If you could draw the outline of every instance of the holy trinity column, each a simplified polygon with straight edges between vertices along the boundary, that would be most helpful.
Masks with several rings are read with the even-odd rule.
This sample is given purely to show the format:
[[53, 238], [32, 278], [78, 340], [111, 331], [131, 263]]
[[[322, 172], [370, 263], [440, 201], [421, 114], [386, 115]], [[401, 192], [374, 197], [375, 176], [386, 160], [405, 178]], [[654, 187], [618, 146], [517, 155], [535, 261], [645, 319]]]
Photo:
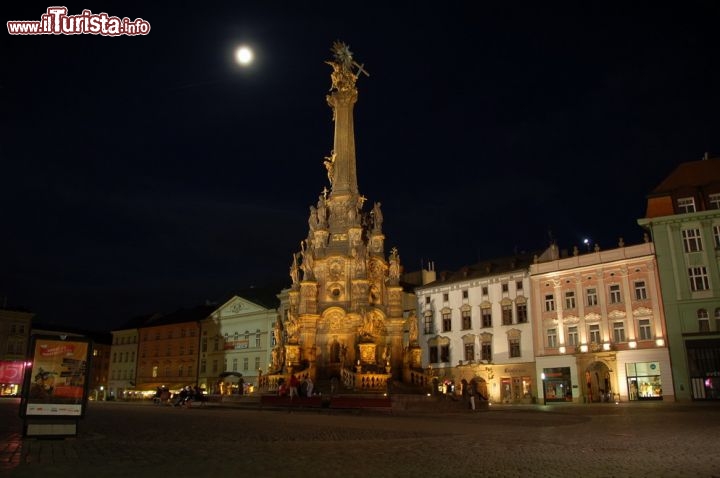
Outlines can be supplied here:
[[333, 58], [325, 63], [332, 67], [330, 92], [325, 96], [333, 114], [334, 128], [333, 147], [324, 159], [328, 182], [319, 195], [316, 203], [309, 206], [308, 235], [300, 243], [299, 250], [292, 256], [290, 270], [292, 284], [289, 293], [289, 307], [286, 319], [278, 327], [284, 328], [283, 349], [276, 354], [284, 356], [284, 364], [295, 369], [306, 368], [311, 376], [323, 378], [337, 375], [341, 369], [361, 365], [367, 370], [392, 370], [399, 378], [402, 365], [403, 330], [402, 289], [399, 283], [401, 269], [398, 251], [394, 248], [385, 256], [382, 209], [379, 201], [371, 205], [358, 190], [353, 115], [353, 109], [358, 97], [356, 82], [361, 74], [369, 76], [362, 66], [355, 61], [347, 45], [336, 41], [332, 47]]

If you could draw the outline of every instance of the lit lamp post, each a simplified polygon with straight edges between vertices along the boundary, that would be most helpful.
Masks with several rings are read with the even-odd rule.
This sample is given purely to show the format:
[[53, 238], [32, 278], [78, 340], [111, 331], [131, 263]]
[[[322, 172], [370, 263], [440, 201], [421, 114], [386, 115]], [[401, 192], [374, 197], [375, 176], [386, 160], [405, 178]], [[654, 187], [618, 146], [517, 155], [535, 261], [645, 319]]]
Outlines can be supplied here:
[[543, 400], [543, 405], [546, 405], [546, 385], [545, 387], [546, 380], [546, 376], [544, 372], [542, 372], [541, 375], [542, 384]]

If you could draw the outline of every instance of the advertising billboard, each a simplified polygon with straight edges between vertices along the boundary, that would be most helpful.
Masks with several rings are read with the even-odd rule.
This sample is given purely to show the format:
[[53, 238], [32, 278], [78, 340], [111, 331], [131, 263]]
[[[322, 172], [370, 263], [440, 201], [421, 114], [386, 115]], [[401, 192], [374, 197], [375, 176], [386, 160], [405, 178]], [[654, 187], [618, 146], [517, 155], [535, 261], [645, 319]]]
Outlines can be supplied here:
[[26, 370], [20, 413], [22, 417], [81, 417], [85, 411], [87, 400], [87, 388], [91, 348], [89, 339], [82, 337], [73, 337], [67, 338], [44, 336], [33, 336], [28, 360], [32, 363]]

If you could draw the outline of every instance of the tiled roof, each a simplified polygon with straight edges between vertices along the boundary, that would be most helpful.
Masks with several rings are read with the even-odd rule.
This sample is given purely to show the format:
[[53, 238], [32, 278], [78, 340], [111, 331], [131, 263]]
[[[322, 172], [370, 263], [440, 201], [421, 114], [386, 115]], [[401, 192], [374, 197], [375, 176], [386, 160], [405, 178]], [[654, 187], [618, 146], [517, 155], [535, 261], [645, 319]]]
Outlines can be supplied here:
[[682, 163], [652, 191], [651, 196], [667, 194], [679, 188], [692, 187], [702, 187], [713, 183], [720, 182], [720, 158], [707, 158], [709, 159]]

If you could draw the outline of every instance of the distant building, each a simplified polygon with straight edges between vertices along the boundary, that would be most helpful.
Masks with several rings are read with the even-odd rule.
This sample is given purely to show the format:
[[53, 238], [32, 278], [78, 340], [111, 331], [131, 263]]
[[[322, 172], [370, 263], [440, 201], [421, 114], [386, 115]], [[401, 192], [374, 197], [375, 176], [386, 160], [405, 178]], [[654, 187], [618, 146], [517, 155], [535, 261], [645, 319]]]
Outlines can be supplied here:
[[258, 383], [259, 373], [263, 370], [267, 371], [268, 364], [271, 359], [270, 351], [274, 345], [272, 331], [273, 325], [278, 319], [276, 289], [264, 288], [252, 288], [240, 292], [213, 311], [210, 316], [201, 322], [201, 331], [198, 378], [199, 385], [210, 393], [225, 394], [240, 394], [252, 391]]
[[139, 317], [133, 319], [119, 329], [112, 331], [112, 345], [110, 353], [111, 357], [109, 367], [108, 398], [117, 399], [130, 399], [136, 397], [136, 379], [139, 342], [139, 328], [153, 317], [152, 315]]
[[648, 195], [646, 216], [637, 222], [649, 231], [655, 245], [667, 323], [668, 340], [673, 367], [674, 390], [678, 400], [720, 400], [720, 158], [709, 158], [681, 164]]
[[25, 362], [30, 341], [31, 325], [34, 314], [30, 312], [0, 308], [0, 396], [19, 395], [22, 387]]
[[211, 315], [217, 306], [213, 305], [203, 305], [192, 308], [184, 309], [164, 315], [154, 315], [139, 328], [138, 361], [135, 391], [141, 393], [153, 392], [159, 387], [166, 387], [172, 391], [179, 391], [182, 387], [197, 385], [197, 373], [200, 339], [200, 323]]
[[619, 400], [674, 399], [669, 354], [667, 348], [662, 296], [652, 242], [642, 244], [586, 253], [575, 252], [571, 257], [559, 257], [554, 246], [530, 267], [535, 357], [539, 380], [544, 382], [540, 397], [547, 402], [555, 401], [592, 402]]

